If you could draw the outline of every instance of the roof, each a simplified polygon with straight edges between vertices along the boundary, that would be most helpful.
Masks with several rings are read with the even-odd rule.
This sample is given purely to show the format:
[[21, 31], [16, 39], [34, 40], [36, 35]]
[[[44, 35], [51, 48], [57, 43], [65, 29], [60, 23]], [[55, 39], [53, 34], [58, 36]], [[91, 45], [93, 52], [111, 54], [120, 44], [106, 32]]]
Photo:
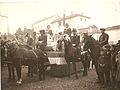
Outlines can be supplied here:
[[85, 27], [87, 28], [81, 28], [77, 30], [83, 30], [90, 29], [90, 27]]
[[89, 27], [97, 29], [99, 28], [95, 25], [92, 25]]
[[80, 30], [84, 30], [92, 28], [90, 29], [96, 29], [97, 31], [98, 27], [94, 25], [91, 25], [91, 26], [83, 28], [78, 29]]
[[117, 26], [107, 27], [106, 30], [109, 30], [120, 29], [120, 25], [115, 25]]
[[1, 17], [8, 18], [8, 16], [6, 16], [0, 15]]
[[[91, 17], [86, 16], [79, 14], [73, 14], [68, 16], [67, 17], [66, 15], [65, 20], [70, 19], [76, 17], [80, 17], [78, 16], [90, 19]], [[52, 24], [63, 20], [63, 18], [58, 18], [60, 19], [57, 19], [51, 22]]]
[[49, 17], [47, 17], [38, 21], [32, 24], [34, 25], [40, 22], [53, 18], [54, 16], [58, 16], [60, 19], [60, 16], [56, 14], [57, 15], [53, 15]]

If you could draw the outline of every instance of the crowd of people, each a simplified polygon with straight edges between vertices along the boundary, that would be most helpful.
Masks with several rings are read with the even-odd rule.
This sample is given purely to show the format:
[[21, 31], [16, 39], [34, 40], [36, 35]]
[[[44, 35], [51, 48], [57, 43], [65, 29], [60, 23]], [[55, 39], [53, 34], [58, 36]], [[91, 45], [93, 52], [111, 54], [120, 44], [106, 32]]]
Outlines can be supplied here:
[[[111, 75], [110, 73], [115, 71], [117, 67], [120, 67], [120, 66], [116, 66], [117, 64], [115, 63], [115, 67], [111, 66], [115, 62], [118, 62], [116, 61], [115, 60], [117, 54], [120, 50], [120, 39], [117, 44], [113, 45], [109, 45], [108, 40], [109, 42], [109, 36], [106, 32], [105, 34], [105, 29], [103, 28], [99, 29], [101, 30], [101, 34], [99, 38], [99, 45], [102, 47], [100, 51], [100, 56], [98, 60], [98, 65], [100, 76], [98, 84], [100, 82], [103, 87], [110, 86], [112, 82], [112, 85], [117, 86], [115, 85], [119, 86], [120, 84], [119, 84], [120, 82], [120, 77], [119, 78], [116, 78], [115, 73]], [[44, 51], [45, 51], [46, 45], [47, 47], [48, 38], [53, 40], [54, 42], [54, 33], [53, 35], [51, 28], [50, 30], [50, 26], [47, 26], [48, 30], [40, 30], [40, 34], [38, 38], [35, 31], [32, 36], [28, 32], [25, 36], [24, 40], [24, 44], [28, 45], [32, 50], [32, 48], [36, 49], [34, 48], [40, 49]], [[77, 29], [73, 28], [72, 31], [68, 24], [66, 24], [66, 26], [64, 30], [64, 32], [59, 32], [59, 34], [57, 36], [57, 43], [56, 48], [57, 46], [56, 50], [58, 51], [62, 51], [63, 47], [62, 46], [62, 40], [65, 38], [72, 43], [72, 46], [76, 48], [80, 45], [80, 37], [77, 33]], [[8, 41], [6, 36], [4, 36], [4, 37], [1, 41], [1, 46], [5, 44]], [[16, 38], [11, 41], [14, 42], [19, 43], [18, 39], [20, 38]], [[119, 79], [119, 81], [116, 82], [116, 79]], [[120, 74], [119, 72], [119, 77], [120, 75]]]
[[[117, 77], [116, 71], [117, 72], [119, 72], [119, 69], [118, 69], [120, 65], [119, 65], [117, 60], [116, 62], [116, 58], [118, 57], [116, 57], [120, 50], [120, 39], [117, 44], [113, 45], [111, 45], [108, 43], [109, 37], [109, 36], [106, 32], [105, 34], [105, 29], [103, 28], [99, 29], [101, 30], [101, 34], [99, 38], [99, 43], [101, 47], [102, 47], [100, 51], [100, 55], [98, 60], [99, 76], [100, 76], [99, 79], [98, 84], [99, 82], [102, 86], [103, 87], [109, 87], [111, 86], [117, 88], [119, 87], [120, 89], [119, 84], [120, 86], [120, 77]], [[120, 73], [118, 73], [118, 76], [120, 76]]]

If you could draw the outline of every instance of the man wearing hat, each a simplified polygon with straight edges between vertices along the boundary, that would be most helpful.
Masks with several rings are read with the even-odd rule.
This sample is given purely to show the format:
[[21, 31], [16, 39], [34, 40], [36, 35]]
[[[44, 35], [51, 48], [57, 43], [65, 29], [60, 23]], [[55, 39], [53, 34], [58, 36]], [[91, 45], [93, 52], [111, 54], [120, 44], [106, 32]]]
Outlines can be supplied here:
[[99, 43], [102, 47], [107, 44], [108, 44], [109, 36], [106, 32], [105, 34], [105, 30], [106, 29], [102, 28], [100, 29], [102, 34], [100, 35], [99, 39]]
[[71, 28], [69, 28], [69, 24], [67, 22], [65, 25], [64, 34], [66, 34], [70, 35], [71, 33]]
[[80, 52], [81, 48], [79, 47], [80, 41], [80, 37], [81, 36], [77, 35], [77, 31], [76, 28], [73, 28], [71, 37], [71, 41], [72, 45], [76, 51], [75, 52], [75, 56], [79, 58], [82, 56], [80, 54], [82, 53]]
[[77, 35], [77, 31], [74, 27], [72, 31], [73, 35], [71, 36], [71, 40], [73, 47], [77, 47], [79, 45], [80, 41], [80, 37], [81, 36]]
[[47, 35], [45, 34], [45, 30], [40, 30], [40, 35], [38, 39], [37, 48], [38, 48], [44, 51], [47, 44]]

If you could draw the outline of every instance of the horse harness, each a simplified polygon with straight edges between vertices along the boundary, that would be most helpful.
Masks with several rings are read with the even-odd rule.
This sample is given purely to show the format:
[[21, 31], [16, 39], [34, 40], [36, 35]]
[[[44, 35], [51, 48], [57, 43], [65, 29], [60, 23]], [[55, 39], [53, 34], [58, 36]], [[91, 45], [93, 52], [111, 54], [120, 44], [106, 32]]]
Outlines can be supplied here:
[[38, 58], [38, 55], [33, 51], [35, 50], [29, 50], [32, 51], [36, 58]]

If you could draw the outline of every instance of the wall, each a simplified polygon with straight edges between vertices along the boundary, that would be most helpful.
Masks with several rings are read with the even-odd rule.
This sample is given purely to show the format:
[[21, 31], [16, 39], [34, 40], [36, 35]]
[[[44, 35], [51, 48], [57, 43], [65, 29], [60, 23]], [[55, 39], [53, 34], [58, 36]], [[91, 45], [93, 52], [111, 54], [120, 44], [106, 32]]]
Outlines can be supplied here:
[[109, 41], [114, 41], [114, 43], [117, 43], [119, 39], [120, 41], [120, 29], [118, 29], [114, 30], [106, 31], [107, 34], [108, 32], [109, 37]]
[[[51, 22], [56, 19], [60, 17], [56, 15], [50, 18], [40, 22], [33, 25], [34, 30], [37, 32], [42, 29], [47, 29], [47, 25], [51, 25]], [[51, 27], [52, 29], [52, 26]]]
[[[107, 30], [106, 32], [109, 36], [109, 43], [111, 43], [115, 44], [119, 41], [117, 40], [120, 40], [120, 29], [115, 29], [117, 30]], [[97, 40], [98, 40], [100, 35], [102, 34], [100, 33], [97, 33], [93, 34], [93, 37]]]
[[[83, 17], [77, 16], [79, 17], [72, 18], [65, 21], [65, 22], [69, 24], [70, 28], [74, 28], [78, 29], [82, 28], [89, 27], [89, 22], [88, 24], [89, 20], [89, 19]], [[82, 19], [82, 20], [81, 21], [81, 19]]]

